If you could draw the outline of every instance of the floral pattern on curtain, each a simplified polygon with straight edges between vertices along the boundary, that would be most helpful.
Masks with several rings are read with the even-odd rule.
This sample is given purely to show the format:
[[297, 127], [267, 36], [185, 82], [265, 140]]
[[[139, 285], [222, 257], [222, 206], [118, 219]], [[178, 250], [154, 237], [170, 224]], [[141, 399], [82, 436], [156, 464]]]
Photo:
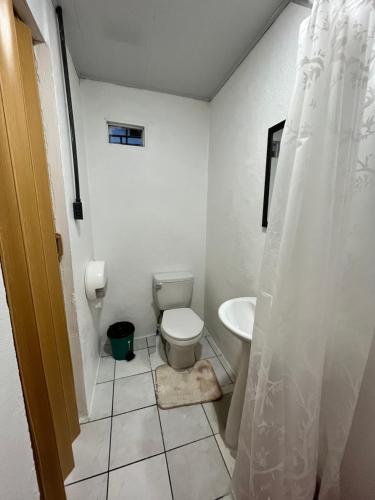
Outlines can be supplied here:
[[237, 500], [309, 500], [314, 498], [336, 500], [340, 498], [340, 466], [349, 432], [374, 331], [375, 319], [375, 0], [316, 0], [310, 17], [301, 25], [295, 88], [283, 135], [274, 188], [257, 304], [247, 386], [232, 487]]

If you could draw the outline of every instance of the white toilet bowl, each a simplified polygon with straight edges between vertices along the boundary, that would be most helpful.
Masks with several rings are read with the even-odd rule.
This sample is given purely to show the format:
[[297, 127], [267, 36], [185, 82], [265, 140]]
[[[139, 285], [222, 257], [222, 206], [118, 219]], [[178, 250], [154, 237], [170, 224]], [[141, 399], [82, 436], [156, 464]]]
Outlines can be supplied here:
[[203, 329], [204, 323], [200, 317], [190, 308], [178, 308], [164, 311], [161, 324], [161, 332], [168, 344], [167, 353], [169, 364], [176, 369], [184, 369], [193, 366], [195, 362], [195, 346], [199, 341], [203, 334]]

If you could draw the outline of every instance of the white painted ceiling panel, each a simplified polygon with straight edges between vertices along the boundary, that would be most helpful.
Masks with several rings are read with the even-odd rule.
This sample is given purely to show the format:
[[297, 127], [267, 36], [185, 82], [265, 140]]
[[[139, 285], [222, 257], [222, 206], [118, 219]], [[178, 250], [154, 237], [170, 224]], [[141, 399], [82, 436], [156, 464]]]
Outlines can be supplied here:
[[286, 0], [60, 0], [63, 11], [67, 44], [80, 77], [208, 100], [212, 98], [220, 87], [240, 62], [274, 17], [287, 2]]

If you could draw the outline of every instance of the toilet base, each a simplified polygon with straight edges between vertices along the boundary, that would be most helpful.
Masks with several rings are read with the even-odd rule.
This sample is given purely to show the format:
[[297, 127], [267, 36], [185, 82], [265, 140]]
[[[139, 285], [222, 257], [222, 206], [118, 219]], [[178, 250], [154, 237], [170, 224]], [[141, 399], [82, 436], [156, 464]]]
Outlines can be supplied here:
[[182, 346], [184, 347], [173, 345], [167, 342], [167, 356], [169, 365], [173, 368], [178, 369], [186, 369], [192, 367], [195, 363], [196, 360], [195, 355], [195, 345], [186, 346]]

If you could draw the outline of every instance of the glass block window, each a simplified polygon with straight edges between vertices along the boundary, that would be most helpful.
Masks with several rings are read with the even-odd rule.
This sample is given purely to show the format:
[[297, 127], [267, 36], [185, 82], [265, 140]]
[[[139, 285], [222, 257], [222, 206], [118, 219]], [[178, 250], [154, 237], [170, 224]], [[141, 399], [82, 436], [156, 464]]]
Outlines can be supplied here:
[[109, 143], [113, 144], [117, 144], [142, 147], [144, 146], [144, 127], [139, 126], [125, 125], [113, 123], [108, 123], [108, 137]]

